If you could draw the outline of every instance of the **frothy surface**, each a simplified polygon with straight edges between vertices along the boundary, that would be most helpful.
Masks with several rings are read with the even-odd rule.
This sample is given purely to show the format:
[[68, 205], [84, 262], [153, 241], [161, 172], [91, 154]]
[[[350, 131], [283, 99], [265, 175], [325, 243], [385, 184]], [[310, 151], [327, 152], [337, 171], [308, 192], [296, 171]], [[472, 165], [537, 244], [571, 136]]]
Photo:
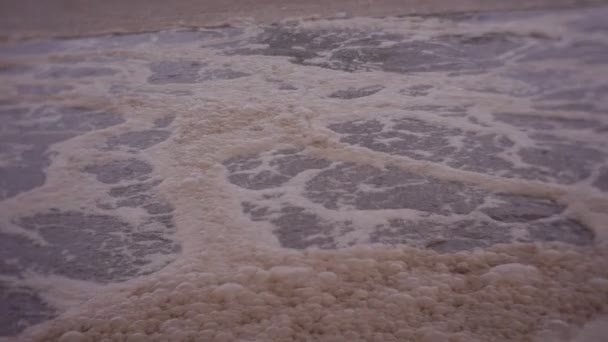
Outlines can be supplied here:
[[501, 341], [594, 341], [605, 325], [608, 284], [605, 223], [608, 210], [608, 112], [606, 71], [608, 44], [602, 20], [607, 9], [498, 13], [469, 16], [301, 21], [281, 24], [25, 42], [0, 47], [0, 142], [0, 272], [0, 334], [19, 340], [98, 341], [198, 340]]

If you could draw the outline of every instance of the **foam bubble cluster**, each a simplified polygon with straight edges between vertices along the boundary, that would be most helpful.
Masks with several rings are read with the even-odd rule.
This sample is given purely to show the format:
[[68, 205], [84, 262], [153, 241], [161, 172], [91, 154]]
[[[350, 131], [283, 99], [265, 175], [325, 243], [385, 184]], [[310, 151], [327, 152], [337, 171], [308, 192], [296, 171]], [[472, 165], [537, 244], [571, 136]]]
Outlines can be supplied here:
[[255, 341], [487, 341], [528, 341], [558, 330], [543, 331], [543, 327], [560, 327], [564, 341], [574, 338], [589, 319], [605, 311], [608, 300], [608, 261], [606, 249], [598, 248], [590, 250], [557, 246], [541, 248], [534, 245], [496, 247], [490, 250], [446, 255], [412, 248], [358, 247], [337, 251], [313, 251], [287, 257], [260, 251], [250, 256], [249, 263], [237, 265], [222, 274], [206, 273], [204, 263], [185, 265], [178, 274], [158, 275], [154, 280], [119, 295], [92, 303], [83, 311], [55, 322], [43, 333], [34, 338], [38, 341], [162, 341], [170, 340]]

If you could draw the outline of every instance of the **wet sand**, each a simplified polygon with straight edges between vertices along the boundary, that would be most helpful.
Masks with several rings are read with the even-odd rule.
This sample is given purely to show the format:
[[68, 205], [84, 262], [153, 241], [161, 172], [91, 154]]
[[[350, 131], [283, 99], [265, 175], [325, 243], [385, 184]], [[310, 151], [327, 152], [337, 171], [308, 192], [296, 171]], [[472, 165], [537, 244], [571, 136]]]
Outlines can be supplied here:
[[251, 20], [261, 23], [275, 22], [290, 17], [376, 16], [447, 13], [498, 10], [510, 10], [583, 6], [606, 4], [606, 0], [521, 0], [513, 1], [491, 0], [486, 1], [472, 0], [457, 0], [448, 2], [440, 0], [351, 0], [329, 1], [315, 0], [305, 1], [289, 0], [285, 1], [261, 0], [197, 1], [193, 0], [167, 1], [158, 0], [150, 1], [137, 0], [133, 1], [110, 0], [106, 1], [79, 1], [61, 0], [39, 1], [29, 0], [23, 1], [10, 0], [0, 2], [0, 39], [7, 40], [41, 37], [58, 37], [90, 35], [125, 32], [138, 32], [188, 26], [204, 27], [221, 25], [236, 21]]

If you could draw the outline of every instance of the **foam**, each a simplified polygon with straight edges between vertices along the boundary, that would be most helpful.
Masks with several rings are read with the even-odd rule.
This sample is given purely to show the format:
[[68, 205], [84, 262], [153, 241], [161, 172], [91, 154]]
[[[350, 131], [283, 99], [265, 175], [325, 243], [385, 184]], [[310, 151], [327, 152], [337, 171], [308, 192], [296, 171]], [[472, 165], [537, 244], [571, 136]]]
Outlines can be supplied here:
[[[588, 178], [563, 181], [554, 175], [532, 180], [523, 174], [454, 167], [424, 149], [419, 158], [351, 143], [331, 125], [373, 119], [382, 124], [381, 133], [393, 132], [402, 118], [428, 124], [413, 136], [424, 137], [427, 129], [446, 133], [447, 147], [459, 150], [467, 146], [463, 133], [509, 138], [514, 144], [495, 153], [518, 169], [531, 166], [517, 151], [548, 144], [522, 128], [497, 119], [493, 113], [532, 113], [542, 119], [596, 119], [599, 126], [608, 124], [605, 117], [591, 112], [534, 110], [531, 99], [541, 86], [508, 76], [518, 69], [518, 58], [537, 45], [551, 44], [556, 36], [566, 45], [579, 40], [582, 35], [559, 26], [583, 14], [566, 14], [549, 14], [537, 20], [521, 18], [515, 23], [472, 24], [421, 18], [380, 20], [365, 18], [297, 23], [296, 32], [332, 31], [366, 36], [370, 30], [396, 34], [404, 41], [466, 36], [492, 38], [494, 32], [507, 32], [506, 38], [524, 41], [499, 59], [501, 64], [478, 74], [449, 75], [449, 71], [420, 71], [407, 74], [372, 67], [348, 74], [334, 65], [323, 66], [335, 51], [322, 51], [305, 66], [282, 55], [264, 56], [269, 45], [258, 42], [264, 28], [246, 26], [232, 37], [218, 28], [218, 37], [201, 42], [187, 39], [171, 45], [156, 44], [161, 33], [150, 33], [132, 46], [112, 43], [104, 50], [91, 49], [109, 37], [68, 41], [48, 55], [18, 56], [21, 65], [45, 65], [20, 75], [1, 75], [7, 83], [63, 84], [75, 87], [52, 95], [28, 95], [35, 107], [51, 101], [67, 106], [83, 105], [118, 113], [125, 122], [81, 134], [48, 147], [52, 155], [44, 185], [2, 201], [0, 212], [7, 221], [44, 212], [52, 202], [63, 210], [110, 214], [137, 228], [155, 216], [137, 205], [119, 207], [120, 196], [111, 196], [113, 188], [152, 184], [144, 195], [165, 198], [174, 208], [170, 215], [175, 227], [145, 225], [162, 239], [180, 244], [181, 250], [147, 255], [129, 278], [72, 280], [36, 270], [16, 282], [37, 290], [46, 301], [58, 309], [59, 317], [26, 330], [15, 339], [39, 341], [125, 340], [130, 341], [196, 340], [231, 341], [303, 340], [342, 341], [522, 341], [550, 336], [559, 341], [591, 341], [603, 327], [608, 299], [606, 214], [608, 210], [607, 194], [591, 185], [605, 159], [593, 164]], [[482, 210], [462, 214], [440, 207], [435, 213], [420, 207], [360, 209], [345, 196], [339, 198], [337, 208], [329, 208], [306, 194], [308, 184], [323, 171], [346, 164], [380, 173], [395, 170], [419, 176], [412, 183], [462, 184], [465, 199], [469, 191], [485, 194], [479, 205], [480, 210], [500, 204], [495, 194], [508, 194], [549, 201], [560, 218], [576, 220], [593, 231], [594, 244], [577, 246], [557, 242], [515, 243], [528, 237], [525, 223], [509, 231], [507, 243], [442, 254], [415, 242], [382, 245], [371, 243], [376, 226], [401, 218], [407, 228], [420, 221], [432, 222], [429, 229], [447, 227], [467, 219], [488, 219]], [[335, 245], [311, 245], [301, 251], [285, 248], [272, 221], [255, 220], [243, 210], [243, 201], [263, 206], [275, 215], [290, 205], [317, 216], [333, 230], [309, 236], [307, 242], [330, 236]], [[252, 156], [256, 164], [246, 170], [254, 176], [267, 171], [279, 180], [255, 188], [234, 180], [230, 160]], [[41, 71], [72, 64], [117, 70], [103, 75], [53, 79], [35, 78]], [[548, 133], [568, 143], [606, 146], [605, 134], [590, 127], [576, 131], [565, 127]], [[574, 84], [598, 85], [601, 65], [581, 67], [572, 62], [550, 61], [543, 67], [580, 71]], [[99, 174], [116, 161], [137, 160], [151, 169], [101, 181]], [[284, 156], [308, 160], [302, 170], [280, 165], [277, 155], [288, 149], [295, 151]], [[396, 185], [358, 183], [352, 192], [384, 192]], [[165, 129], [169, 137], [146, 139], [145, 132]], [[170, 77], [195, 60], [200, 70], [187, 69], [185, 77]], [[392, 39], [379, 39], [378, 45], [386, 50], [399, 46]], [[8, 101], [19, 101], [18, 88], [4, 95]], [[2, 226], [2, 234], [22, 234], [21, 229]], [[154, 123], [167, 117], [176, 117], [163, 129]], [[135, 131], [138, 144], [120, 143]], [[399, 139], [398, 135], [377, 140], [387, 146]], [[298, 89], [285, 91], [274, 79]], [[123, 246], [125, 259], [137, 253]], [[129, 239], [129, 231], [116, 233], [119, 238]], [[337, 224], [351, 220], [347, 230]]]
[[[297, 339], [305, 336], [328, 340], [347, 338], [367, 340], [376, 338], [395, 339], [455, 338], [459, 340], [483, 340], [497, 337], [518, 340], [527, 335], [535, 320], [561, 319], [576, 325], [584, 323], [583, 313], [592, 314], [608, 293], [605, 280], [587, 281], [595, 275], [601, 275], [606, 264], [605, 250], [586, 251], [561, 247], [507, 246], [489, 251], [444, 255], [413, 249], [379, 246], [353, 248], [337, 251], [310, 252], [286, 257], [271, 251], [244, 252], [240, 257], [249, 257], [248, 267], [241, 261], [238, 268], [226, 274], [213, 276], [197, 273], [206, 268], [205, 264], [189, 264], [190, 273], [158, 274], [156, 280], [90, 305], [89, 310], [51, 324], [46, 330], [45, 339], [53, 339], [64, 334], [78, 337], [77, 331], [88, 331], [86, 336], [117, 338], [118, 330], [126, 337], [137, 334], [142, 328], [152, 340], [180, 337], [195, 337], [213, 330], [213, 338], [244, 339]], [[98, 328], [93, 322], [100, 317], [106, 323]], [[470, 315], [482, 315], [476, 320], [465, 319]], [[232, 336], [218, 336], [226, 331]]]

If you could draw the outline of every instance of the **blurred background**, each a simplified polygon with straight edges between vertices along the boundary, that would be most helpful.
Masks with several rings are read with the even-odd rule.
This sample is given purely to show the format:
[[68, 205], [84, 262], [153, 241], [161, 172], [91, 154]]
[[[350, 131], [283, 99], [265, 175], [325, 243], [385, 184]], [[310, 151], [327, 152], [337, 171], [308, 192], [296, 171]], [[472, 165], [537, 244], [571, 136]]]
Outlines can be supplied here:
[[449, 13], [492, 10], [519, 9], [580, 6], [607, 3], [603, 0], [452, 0], [306, 0], [180, 0], [176, 1], [154, 0], [48, 0], [44, 1], [32, 0], [1, 0], [0, 5], [0, 40], [11, 40], [38, 37], [60, 37], [154, 30], [173, 27], [194, 26], [217, 26], [236, 20], [250, 20], [267, 23], [291, 17], [373, 16]]

